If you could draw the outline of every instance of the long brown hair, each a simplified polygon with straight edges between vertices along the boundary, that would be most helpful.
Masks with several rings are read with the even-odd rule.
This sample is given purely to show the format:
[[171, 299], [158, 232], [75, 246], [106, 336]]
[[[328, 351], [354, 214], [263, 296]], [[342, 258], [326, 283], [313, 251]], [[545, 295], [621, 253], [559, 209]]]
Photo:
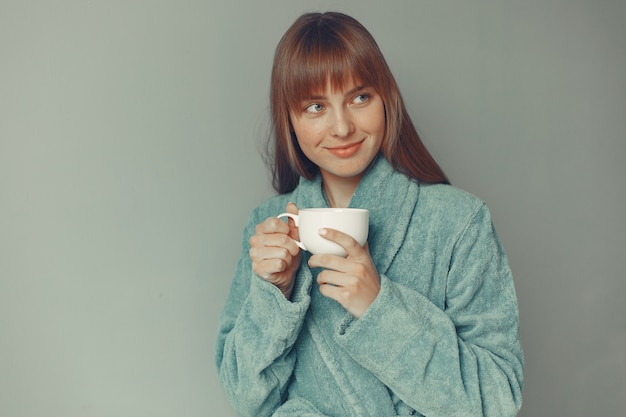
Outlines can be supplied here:
[[273, 177], [273, 185], [276, 191], [281, 194], [293, 191], [297, 185], [300, 176], [311, 179], [319, 173], [318, 167], [306, 157], [300, 148], [289, 118], [289, 109], [295, 108], [300, 101], [315, 92], [324, 90], [329, 79], [333, 89], [340, 89], [352, 79], [358, 79], [362, 84], [373, 87], [381, 97], [385, 108], [386, 128], [381, 150], [393, 168], [415, 180], [431, 183], [448, 183], [446, 176], [423, 144], [406, 110], [396, 82], [379, 48], [371, 34], [355, 18], [336, 12], [321, 13], [307, 13], [298, 18], [283, 36], [276, 49], [272, 72], [270, 97], [273, 133], [274, 137], [268, 148]]

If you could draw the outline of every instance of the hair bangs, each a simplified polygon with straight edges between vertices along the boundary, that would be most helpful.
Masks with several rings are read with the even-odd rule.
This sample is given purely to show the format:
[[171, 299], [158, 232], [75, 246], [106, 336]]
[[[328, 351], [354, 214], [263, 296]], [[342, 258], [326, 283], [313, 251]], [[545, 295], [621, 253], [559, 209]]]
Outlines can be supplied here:
[[355, 50], [354, 46], [331, 31], [312, 34], [310, 32], [298, 50], [291, 58], [289, 62], [289, 71], [284, 72], [284, 96], [287, 100], [289, 109], [295, 109], [303, 101], [313, 96], [324, 94], [330, 82], [330, 88], [334, 91], [342, 91], [350, 82], [361, 83], [375, 87], [375, 77], [366, 70], [369, 66], [359, 58], [359, 54]]

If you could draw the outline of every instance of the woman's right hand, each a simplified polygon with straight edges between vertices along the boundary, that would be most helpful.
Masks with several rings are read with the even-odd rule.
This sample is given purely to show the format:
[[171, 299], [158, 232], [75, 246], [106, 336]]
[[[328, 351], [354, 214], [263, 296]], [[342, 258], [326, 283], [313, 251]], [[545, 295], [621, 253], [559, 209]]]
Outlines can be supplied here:
[[[250, 246], [249, 254], [252, 261], [252, 268], [258, 276], [278, 287], [287, 299], [290, 299], [294, 285], [296, 273], [299, 267], [301, 258], [301, 250], [293, 240], [299, 240], [298, 230], [291, 217], [287, 223], [275, 217], [270, 217], [256, 226], [255, 233], [249, 240]], [[289, 203], [286, 208], [287, 212], [297, 214], [298, 210], [295, 204]]]

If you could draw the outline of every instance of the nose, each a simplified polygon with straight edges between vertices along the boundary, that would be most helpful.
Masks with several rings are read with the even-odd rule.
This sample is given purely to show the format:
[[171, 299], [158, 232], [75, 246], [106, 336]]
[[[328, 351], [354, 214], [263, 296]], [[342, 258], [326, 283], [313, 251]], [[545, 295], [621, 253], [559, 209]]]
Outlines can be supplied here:
[[330, 124], [331, 132], [333, 136], [340, 138], [344, 138], [349, 136], [353, 132], [354, 128], [353, 122], [350, 116], [349, 112], [344, 109], [336, 109], [332, 114]]

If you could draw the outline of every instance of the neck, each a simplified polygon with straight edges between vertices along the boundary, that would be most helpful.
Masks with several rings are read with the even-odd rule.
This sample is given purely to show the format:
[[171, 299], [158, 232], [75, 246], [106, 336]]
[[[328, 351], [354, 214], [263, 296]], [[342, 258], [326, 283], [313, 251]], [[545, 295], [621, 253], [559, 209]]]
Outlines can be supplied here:
[[323, 177], [323, 188], [330, 207], [337, 208], [344, 208], [349, 206], [352, 197], [359, 183], [360, 179], [350, 179], [348, 180], [344, 179], [340, 180]]

